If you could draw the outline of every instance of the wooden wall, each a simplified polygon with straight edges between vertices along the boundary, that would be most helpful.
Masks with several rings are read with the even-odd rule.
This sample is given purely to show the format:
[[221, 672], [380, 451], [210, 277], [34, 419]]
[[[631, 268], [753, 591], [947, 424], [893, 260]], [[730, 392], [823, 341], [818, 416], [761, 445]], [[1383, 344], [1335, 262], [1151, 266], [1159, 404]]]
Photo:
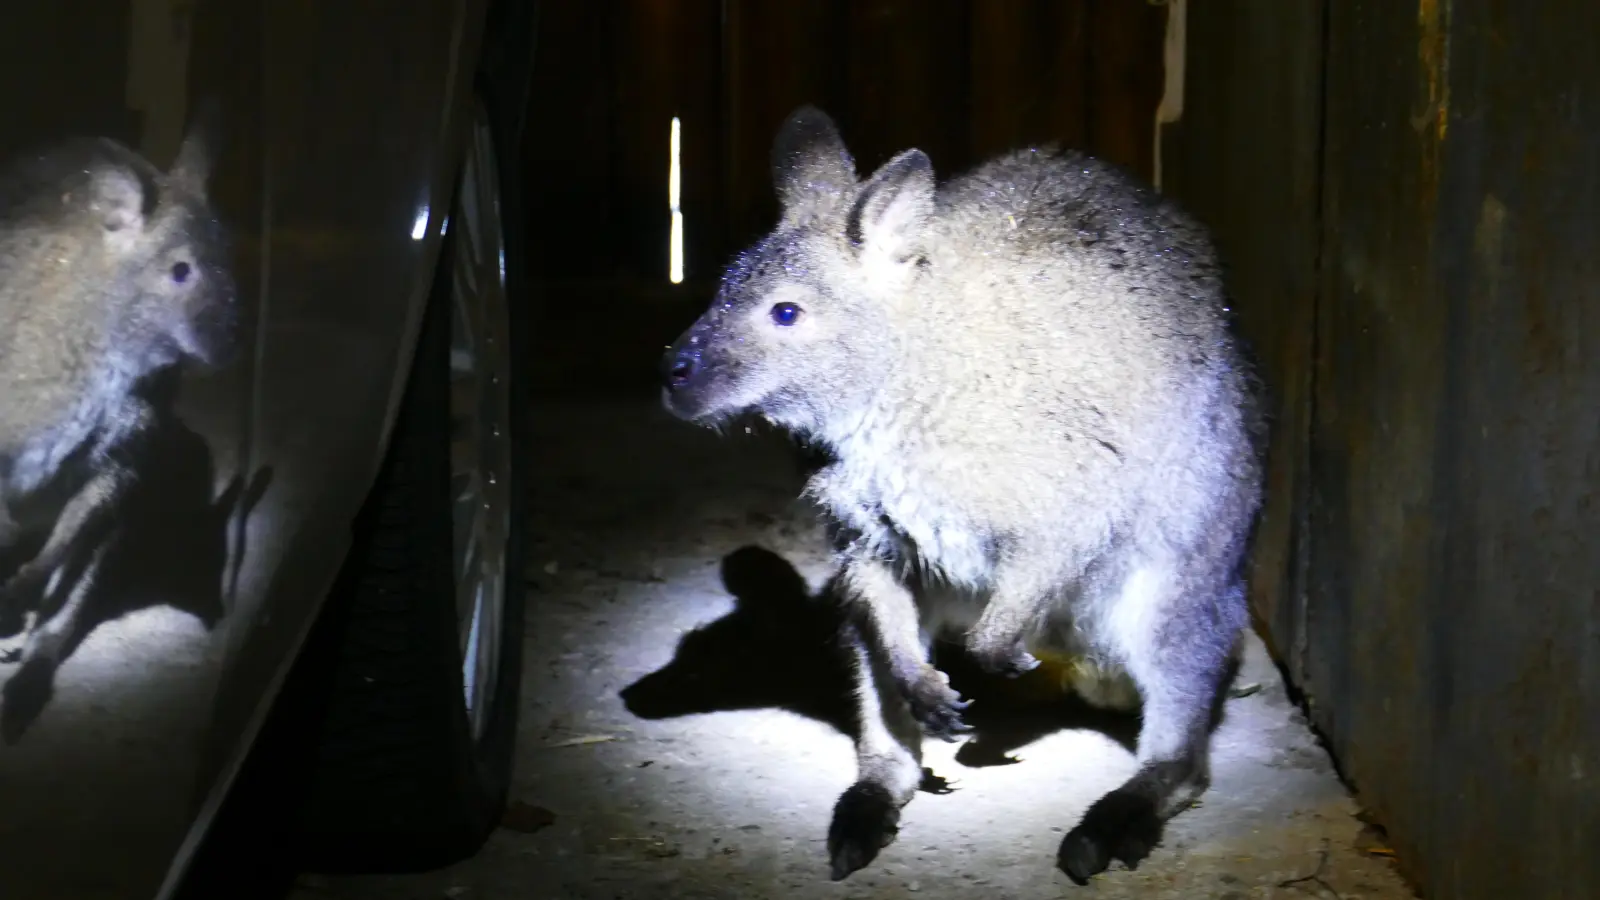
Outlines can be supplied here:
[[1186, 116], [1162, 159], [1173, 167], [1172, 189], [1211, 223], [1230, 262], [1237, 305], [1278, 393], [1270, 500], [1257, 559], [1253, 601], [1363, 803], [1387, 828], [1402, 865], [1429, 898], [1441, 900], [1576, 900], [1600, 897], [1600, 417], [1600, 91], [1600, 5], [1584, 0], [1521, 5], [1491, 0], [1298, 0], [1294, 3], [1200, 0], [1190, 3]]
[[[636, 363], [685, 324], [730, 255], [772, 224], [776, 209], [768, 172], [769, 147], [781, 120], [799, 103], [816, 103], [837, 119], [863, 173], [903, 148], [920, 146], [946, 175], [1006, 147], [1054, 140], [1090, 150], [1147, 175], [1151, 168], [1154, 112], [1162, 89], [1161, 46], [1166, 10], [1145, 0], [577, 0], [542, 5], [526, 164], [534, 219], [536, 263], [546, 283], [547, 310], [562, 333], [578, 340], [587, 326], [573, 318], [626, 305], [643, 334], [606, 345], [617, 357], [603, 363], [569, 343], [551, 349], [601, 381], [641, 377]], [[675, 115], [683, 121], [683, 208], [686, 224], [686, 286], [674, 290], [666, 283], [669, 216], [666, 197], [669, 121]]]

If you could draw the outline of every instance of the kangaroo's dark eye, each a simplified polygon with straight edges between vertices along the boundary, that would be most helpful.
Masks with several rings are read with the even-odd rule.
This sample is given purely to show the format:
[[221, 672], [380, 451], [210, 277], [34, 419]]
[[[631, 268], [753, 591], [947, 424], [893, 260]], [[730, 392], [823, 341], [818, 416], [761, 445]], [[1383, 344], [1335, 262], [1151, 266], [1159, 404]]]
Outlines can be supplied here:
[[793, 303], [783, 302], [774, 305], [770, 311], [771, 317], [776, 324], [783, 326], [789, 326], [798, 321], [802, 313], [802, 309]]
[[171, 268], [171, 277], [174, 282], [180, 284], [185, 283], [188, 279], [191, 273], [191, 267], [189, 263], [181, 261], [174, 264]]

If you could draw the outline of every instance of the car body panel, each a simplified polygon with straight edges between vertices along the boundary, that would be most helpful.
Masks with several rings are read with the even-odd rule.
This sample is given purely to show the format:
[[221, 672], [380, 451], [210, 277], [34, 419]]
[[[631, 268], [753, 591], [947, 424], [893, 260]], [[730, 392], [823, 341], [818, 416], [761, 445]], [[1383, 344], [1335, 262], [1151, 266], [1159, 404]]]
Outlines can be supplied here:
[[[100, 570], [84, 602], [114, 609], [56, 670], [52, 690], [27, 702], [38, 709], [16, 740], [0, 746], [0, 895], [14, 899], [155, 897], [199, 840], [342, 561], [350, 526], [379, 466], [400, 394], [452, 191], [488, 0], [425, 0], [399, 7], [382, 0], [52, 0], [9, 8], [0, 48], [0, 157], [85, 134], [121, 140], [164, 169], [207, 101], [219, 109], [210, 192], [213, 208], [230, 233], [239, 327], [236, 358], [219, 372], [185, 372], [157, 458], [136, 465], [143, 506], [129, 508], [118, 522], [130, 547], [119, 567]], [[17, 669], [0, 665], [0, 681]]]

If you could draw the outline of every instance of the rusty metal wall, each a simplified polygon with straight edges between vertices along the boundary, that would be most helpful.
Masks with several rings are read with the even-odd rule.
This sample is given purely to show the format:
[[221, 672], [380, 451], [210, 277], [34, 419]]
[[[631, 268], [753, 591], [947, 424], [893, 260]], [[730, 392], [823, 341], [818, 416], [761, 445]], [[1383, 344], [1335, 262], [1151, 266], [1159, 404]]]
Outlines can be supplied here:
[[[1231, 262], [1240, 310], [1280, 395], [1269, 511], [1257, 560], [1256, 607], [1362, 801], [1388, 829], [1403, 866], [1430, 898], [1600, 898], [1600, 348], [1600, 5], [1591, 0], [1420, 0], [1332, 0], [1314, 26], [1304, 4], [1192, 3], [1188, 105], [1176, 146], [1183, 178], [1173, 187], [1211, 221]], [[1308, 88], [1308, 58], [1322, 67]], [[1307, 107], [1284, 115], [1293, 94]]]

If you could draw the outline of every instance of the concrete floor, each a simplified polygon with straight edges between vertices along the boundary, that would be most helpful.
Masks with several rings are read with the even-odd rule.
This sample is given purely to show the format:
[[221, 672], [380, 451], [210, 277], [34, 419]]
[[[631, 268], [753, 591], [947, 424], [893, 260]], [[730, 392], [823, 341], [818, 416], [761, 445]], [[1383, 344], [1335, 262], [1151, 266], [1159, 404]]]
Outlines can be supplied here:
[[1116, 866], [1087, 888], [1076, 888], [1053, 866], [1057, 843], [1092, 801], [1130, 774], [1132, 722], [1078, 717], [1039, 679], [998, 685], [956, 672], [980, 736], [966, 745], [927, 741], [925, 765], [956, 783], [953, 794], [920, 794], [905, 810], [899, 837], [873, 864], [840, 883], [829, 882], [824, 841], [833, 802], [855, 777], [851, 742], [836, 726], [847, 688], [825, 652], [829, 622], [807, 598], [827, 569], [820, 534], [806, 509], [793, 501], [801, 480], [786, 445], [759, 434], [722, 437], [671, 421], [648, 401], [541, 403], [522, 734], [511, 816], [479, 856], [445, 870], [406, 877], [303, 877], [291, 900], [422, 900], [426, 898], [838, 898], [1091, 896], [1105, 898], [1413, 897], [1356, 817], [1356, 810], [1255, 639], [1214, 742], [1214, 783], [1201, 804], [1172, 821], [1163, 844], [1136, 872]]

